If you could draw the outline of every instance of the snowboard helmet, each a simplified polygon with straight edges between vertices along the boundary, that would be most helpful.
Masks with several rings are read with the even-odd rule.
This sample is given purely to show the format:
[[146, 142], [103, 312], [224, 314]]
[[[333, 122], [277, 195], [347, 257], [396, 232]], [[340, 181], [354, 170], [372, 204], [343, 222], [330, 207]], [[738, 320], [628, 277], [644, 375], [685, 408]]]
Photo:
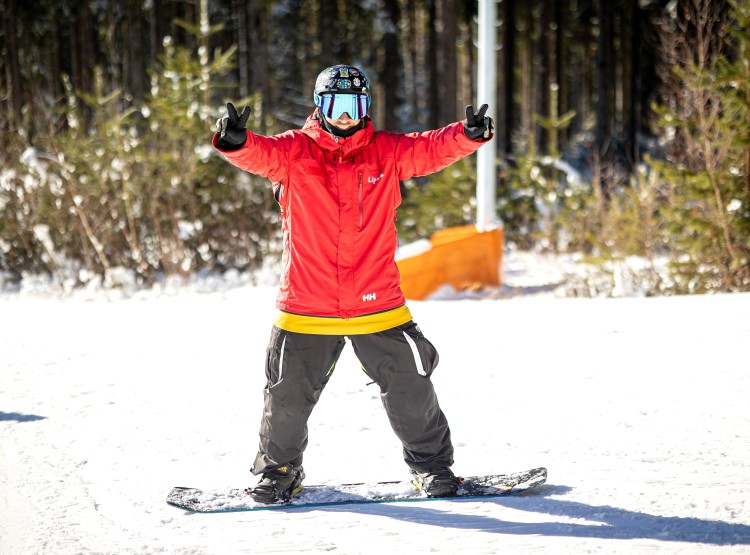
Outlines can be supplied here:
[[323, 115], [335, 119], [347, 112], [352, 119], [360, 119], [368, 113], [371, 102], [371, 92], [368, 78], [364, 72], [355, 67], [347, 65], [336, 65], [324, 69], [317, 77], [314, 90], [314, 101], [316, 106], [320, 108]]

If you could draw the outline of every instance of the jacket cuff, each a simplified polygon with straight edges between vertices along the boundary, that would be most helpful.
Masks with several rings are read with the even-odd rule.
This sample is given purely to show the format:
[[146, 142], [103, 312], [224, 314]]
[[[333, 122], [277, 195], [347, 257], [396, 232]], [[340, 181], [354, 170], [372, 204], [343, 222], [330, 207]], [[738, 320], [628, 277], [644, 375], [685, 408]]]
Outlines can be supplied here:
[[478, 142], [482, 143], [490, 141], [494, 136], [494, 132], [491, 132], [489, 137], [487, 138], [481, 137], [481, 136], [475, 139], [473, 139], [469, 138], [466, 134], [465, 125], [462, 125], [461, 130], [464, 137], [470, 141], [474, 142]]
[[244, 147], [247, 142], [247, 138], [244, 144], [233, 146], [235, 145], [230, 146], [222, 141], [220, 141], [218, 133], [215, 133], [212, 139], [212, 144], [215, 148], [221, 152], [230, 152], [239, 150]]
[[467, 136], [465, 132], [465, 128], [463, 122], [459, 122], [460, 124], [460, 129], [458, 133], [457, 132], [457, 137], [461, 137], [461, 140], [465, 141], [472, 145], [481, 145], [485, 143], [490, 141], [494, 136], [494, 132], [490, 134], [490, 137], [486, 139], [482, 137], [476, 139], [472, 139]]

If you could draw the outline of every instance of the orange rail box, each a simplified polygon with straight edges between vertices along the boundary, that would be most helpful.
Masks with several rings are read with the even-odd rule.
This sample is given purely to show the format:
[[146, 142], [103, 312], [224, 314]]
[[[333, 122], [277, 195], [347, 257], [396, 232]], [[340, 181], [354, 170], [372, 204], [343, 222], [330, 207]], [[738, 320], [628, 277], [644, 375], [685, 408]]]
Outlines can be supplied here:
[[401, 276], [401, 286], [406, 297], [412, 299], [424, 299], [441, 286], [448, 284], [459, 290], [484, 285], [501, 285], [500, 271], [503, 247], [503, 230], [498, 228], [487, 231], [478, 231], [475, 226], [469, 225], [442, 230], [434, 233], [430, 239], [430, 247], [422, 253], [402, 258], [396, 258]]

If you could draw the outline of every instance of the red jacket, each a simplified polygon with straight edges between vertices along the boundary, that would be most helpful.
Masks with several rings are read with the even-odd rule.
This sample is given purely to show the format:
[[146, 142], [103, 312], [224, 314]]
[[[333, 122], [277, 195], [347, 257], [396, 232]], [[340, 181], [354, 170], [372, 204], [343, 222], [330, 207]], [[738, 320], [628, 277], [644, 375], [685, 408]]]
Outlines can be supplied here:
[[[229, 162], [246, 171], [266, 177], [274, 183], [275, 195], [280, 204], [283, 227], [283, 268], [277, 305], [282, 311], [300, 315], [348, 318], [389, 310], [406, 304], [400, 286], [400, 277], [394, 256], [397, 245], [396, 210], [401, 201], [399, 181], [436, 172], [478, 149], [484, 141], [467, 139], [462, 121], [440, 129], [422, 133], [400, 134], [375, 130], [368, 118], [364, 129], [347, 138], [336, 137], [325, 131], [313, 113], [303, 128], [268, 137], [248, 132], [246, 144], [237, 151], [221, 151]], [[218, 149], [215, 136], [212, 144]]]

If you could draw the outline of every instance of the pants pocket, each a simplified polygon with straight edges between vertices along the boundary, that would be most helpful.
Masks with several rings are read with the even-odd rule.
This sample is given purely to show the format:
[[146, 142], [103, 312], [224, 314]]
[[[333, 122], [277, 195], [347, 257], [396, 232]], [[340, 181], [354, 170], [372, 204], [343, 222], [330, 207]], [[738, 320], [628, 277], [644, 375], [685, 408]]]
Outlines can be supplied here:
[[282, 381], [283, 377], [283, 361], [286, 338], [286, 333], [282, 330], [274, 326], [272, 332], [270, 341], [266, 351], [266, 366], [265, 370], [267, 382], [266, 388], [269, 389]]
[[412, 321], [400, 327], [408, 344], [411, 348], [414, 355], [418, 373], [423, 376], [428, 377], [432, 374], [439, 362], [439, 356], [437, 350], [434, 346], [422, 333], [418, 325]]

